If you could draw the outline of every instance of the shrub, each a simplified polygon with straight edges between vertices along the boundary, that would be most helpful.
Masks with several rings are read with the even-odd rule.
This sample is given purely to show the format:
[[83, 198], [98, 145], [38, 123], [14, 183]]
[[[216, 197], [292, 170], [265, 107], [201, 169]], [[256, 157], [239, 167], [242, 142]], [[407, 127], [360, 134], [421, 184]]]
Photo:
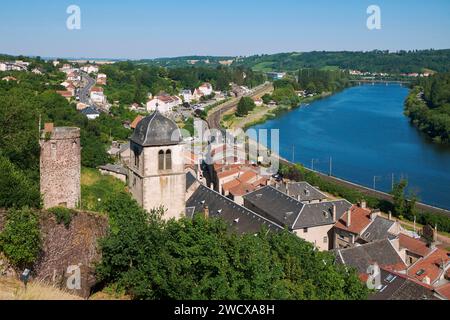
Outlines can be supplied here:
[[63, 223], [66, 228], [69, 228], [72, 218], [72, 217], [76, 212], [73, 210], [63, 207], [55, 207], [48, 210], [50, 213], [54, 214], [58, 224], [59, 224]]
[[41, 250], [41, 238], [39, 226], [39, 220], [37, 214], [26, 206], [21, 209], [12, 209], [7, 213], [6, 222], [3, 232], [0, 235], [0, 248], [13, 265], [18, 268], [31, 267], [32, 265], [37, 259]]

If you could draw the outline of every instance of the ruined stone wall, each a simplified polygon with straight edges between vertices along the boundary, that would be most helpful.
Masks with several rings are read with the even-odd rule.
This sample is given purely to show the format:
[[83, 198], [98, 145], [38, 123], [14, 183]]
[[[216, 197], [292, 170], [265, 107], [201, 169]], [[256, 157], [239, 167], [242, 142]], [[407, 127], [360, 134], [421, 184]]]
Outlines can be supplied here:
[[40, 167], [40, 190], [43, 195], [44, 208], [50, 208], [56, 206], [64, 206], [70, 208], [76, 208], [80, 200], [81, 189], [80, 185], [81, 165], [80, 128], [56, 127], [51, 132], [43, 133], [40, 143], [41, 144]]

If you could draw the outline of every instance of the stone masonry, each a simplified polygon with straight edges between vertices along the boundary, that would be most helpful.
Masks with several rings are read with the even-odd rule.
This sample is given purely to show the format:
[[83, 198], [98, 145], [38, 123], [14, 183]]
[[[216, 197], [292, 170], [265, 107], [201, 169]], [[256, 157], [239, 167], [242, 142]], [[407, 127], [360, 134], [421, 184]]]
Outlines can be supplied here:
[[41, 136], [40, 143], [41, 148], [40, 161], [40, 190], [43, 196], [43, 202], [44, 208], [49, 208], [57, 206], [62, 206], [70, 208], [75, 208], [79, 205], [81, 193], [80, 181], [81, 167], [80, 129], [72, 127], [55, 127], [51, 124], [46, 124]]

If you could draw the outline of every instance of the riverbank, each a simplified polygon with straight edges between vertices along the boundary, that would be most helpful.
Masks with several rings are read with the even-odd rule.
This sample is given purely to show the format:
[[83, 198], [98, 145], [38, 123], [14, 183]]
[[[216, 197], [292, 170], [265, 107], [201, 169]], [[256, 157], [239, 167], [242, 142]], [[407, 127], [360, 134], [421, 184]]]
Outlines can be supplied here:
[[235, 115], [235, 111], [236, 110], [232, 109], [223, 114], [221, 121], [221, 127], [228, 129], [237, 129], [239, 128], [245, 130], [252, 126], [263, 123], [269, 120], [273, 119], [282, 114], [297, 108], [300, 108], [305, 105], [321, 99], [326, 98], [334, 94], [330, 92], [326, 92], [312, 97], [303, 98], [298, 105], [293, 106], [287, 105], [280, 105], [276, 107], [271, 108], [265, 105], [255, 107], [255, 110], [250, 111], [248, 115], [244, 117], [239, 117]]
[[413, 87], [405, 101], [405, 116], [407, 116], [415, 127], [434, 143], [440, 145], [450, 145], [450, 115], [445, 106], [441, 107], [429, 107], [424, 99], [424, 93], [423, 88], [416, 86]]

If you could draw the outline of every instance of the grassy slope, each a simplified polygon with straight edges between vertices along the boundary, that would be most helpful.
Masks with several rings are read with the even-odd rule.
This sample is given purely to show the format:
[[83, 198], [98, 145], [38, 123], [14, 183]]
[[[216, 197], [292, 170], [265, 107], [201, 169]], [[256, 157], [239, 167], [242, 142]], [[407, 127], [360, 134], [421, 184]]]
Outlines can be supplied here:
[[82, 168], [81, 185], [82, 209], [92, 211], [100, 211], [100, 206], [101, 202], [115, 193], [121, 192], [126, 189], [126, 185], [121, 181], [111, 176], [105, 176], [101, 174], [98, 170], [90, 168]]

